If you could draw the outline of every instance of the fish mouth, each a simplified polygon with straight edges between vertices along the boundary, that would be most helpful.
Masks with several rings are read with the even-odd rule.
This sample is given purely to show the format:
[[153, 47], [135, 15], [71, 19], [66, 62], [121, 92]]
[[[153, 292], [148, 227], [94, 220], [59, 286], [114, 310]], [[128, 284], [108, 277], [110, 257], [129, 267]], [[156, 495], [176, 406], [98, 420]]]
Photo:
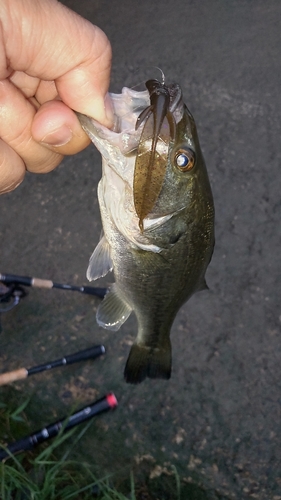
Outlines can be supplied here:
[[177, 125], [182, 118], [184, 111], [184, 106], [181, 89], [178, 84], [165, 85], [157, 80], [150, 80], [146, 83], [147, 91], [137, 91], [124, 87], [121, 94], [110, 93], [114, 114], [114, 124], [112, 129], [108, 129], [93, 119], [80, 113], [76, 113], [82, 127], [100, 152], [105, 162], [133, 191], [133, 205], [139, 221], [139, 228], [142, 233], [145, 229], [143, 220], [150, 215], [160, 194], [169, 160], [169, 152], [171, 144], [175, 141]]
[[[128, 155], [136, 153], [144, 123], [136, 129], [136, 124], [139, 116], [150, 104], [149, 90], [137, 91], [130, 88], [124, 87], [120, 94], [112, 93], [109, 94], [112, 102], [114, 117], [114, 124], [110, 130], [92, 118], [76, 111], [76, 114], [82, 127], [86, 133], [100, 151], [99, 140], [104, 140], [118, 148], [123, 155]], [[176, 83], [168, 86], [170, 97], [170, 112], [173, 114], [176, 124], [181, 120], [183, 113], [183, 106], [181, 89]]]

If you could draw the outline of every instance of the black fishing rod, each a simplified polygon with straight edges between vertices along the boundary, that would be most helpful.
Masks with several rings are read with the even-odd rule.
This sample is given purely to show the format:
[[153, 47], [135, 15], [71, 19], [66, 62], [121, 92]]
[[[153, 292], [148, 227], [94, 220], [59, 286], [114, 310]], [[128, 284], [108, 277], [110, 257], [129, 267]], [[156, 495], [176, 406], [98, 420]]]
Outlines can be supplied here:
[[26, 368], [20, 368], [16, 370], [11, 371], [0, 374], [0, 386], [19, 380], [26, 378], [29, 376], [48, 370], [58, 367], [67, 365], [83, 361], [90, 359], [94, 359], [99, 356], [105, 353], [105, 347], [102, 345], [99, 345], [83, 350], [73, 354], [68, 355], [54, 361], [50, 361], [44, 364], [32, 367], [28, 369]]
[[106, 288], [93, 287], [89, 286], [79, 286], [66, 284], [56, 283], [50, 280], [42, 279], [33, 277], [21, 276], [10, 274], [0, 274], [0, 282], [7, 284], [17, 284], [19, 285], [50, 289], [54, 288], [58, 289], [75, 291], [86, 294], [94, 295], [103, 298], [107, 290]]
[[57, 435], [60, 431], [64, 432], [79, 424], [84, 422], [100, 413], [114, 408], [118, 405], [118, 401], [113, 393], [109, 393], [104, 397], [98, 400], [92, 404], [85, 407], [68, 418], [63, 419], [51, 424], [40, 430], [15, 442], [7, 444], [7, 451], [4, 449], [0, 450], [0, 461], [2, 461], [11, 455], [22, 451], [26, 451], [31, 449], [35, 446]]
[[[106, 288], [86, 286], [80, 286], [58, 283], [49, 280], [32, 277], [9, 274], [0, 274], [0, 314], [9, 311], [19, 304], [21, 299], [28, 294], [23, 287], [33, 287], [51, 289], [57, 289], [74, 291], [103, 298], [107, 292]], [[0, 325], [0, 332], [1, 330], [1, 323]]]

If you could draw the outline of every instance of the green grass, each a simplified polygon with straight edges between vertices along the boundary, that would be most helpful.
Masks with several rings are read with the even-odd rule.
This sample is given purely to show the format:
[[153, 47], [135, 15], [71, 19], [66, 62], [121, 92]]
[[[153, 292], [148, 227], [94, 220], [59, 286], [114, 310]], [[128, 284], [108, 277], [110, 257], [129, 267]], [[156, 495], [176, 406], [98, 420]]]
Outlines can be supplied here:
[[[79, 432], [75, 428], [65, 434], [61, 433], [55, 438], [42, 451], [42, 446], [33, 452], [9, 457], [4, 462], [0, 462], [0, 500], [70, 500], [78, 499], [84, 500], [96, 498], [100, 500], [137, 500], [134, 491], [134, 484], [132, 476], [129, 497], [119, 493], [111, 486], [112, 478], [107, 476], [101, 480], [96, 478], [89, 463], [77, 461], [69, 459], [72, 450], [87, 430], [90, 423]], [[6, 405], [0, 403], [0, 428], [5, 430], [5, 438], [11, 441], [19, 437], [12, 438], [13, 429], [17, 428], [17, 435], [22, 428], [21, 435], [29, 433], [23, 412], [28, 403], [26, 402], [14, 411], [9, 411]], [[56, 451], [64, 442], [68, 442], [67, 450], [62, 456], [56, 457]]]
[[[79, 426], [65, 433], [61, 431], [59, 435], [50, 441], [39, 446], [28, 452], [10, 456], [4, 462], [0, 462], [0, 500], [91, 500], [95, 499], [102, 500], [211, 500], [221, 498], [216, 495], [209, 495], [206, 491], [196, 484], [183, 484], [175, 467], [166, 475], [162, 475], [152, 480], [143, 478], [140, 483], [134, 484], [133, 474], [127, 473], [128, 479], [119, 484], [118, 489], [122, 489], [122, 494], [113, 486], [116, 479], [113, 474], [102, 478], [97, 478], [94, 472], [94, 464], [72, 459], [74, 448], [79, 445], [79, 441], [87, 431], [91, 423], [90, 421], [87, 425]], [[4, 404], [0, 402], [0, 443], [11, 442], [31, 433], [24, 413], [29, 402], [27, 401], [13, 411]]]
[[[6, 500], [21, 500], [25, 499], [40, 500], [48, 500], [89, 499], [93, 499], [94, 493], [100, 500], [114, 499], [118, 499], [122, 500], [126, 498], [123, 494], [119, 493], [111, 487], [108, 480], [104, 479], [100, 481], [95, 478], [90, 469], [89, 464], [78, 463], [74, 461], [62, 459], [58, 460], [52, 457], [52, 451], [49, 446], [33, 460], [27, 460], [24, 464], [14, 457], [0, 465], [0, 491], [1, 499]], [[131, 499], [135, 500], [133, 489]], [[57, 444], [60, 445], [60, 438], [57, 438]]]

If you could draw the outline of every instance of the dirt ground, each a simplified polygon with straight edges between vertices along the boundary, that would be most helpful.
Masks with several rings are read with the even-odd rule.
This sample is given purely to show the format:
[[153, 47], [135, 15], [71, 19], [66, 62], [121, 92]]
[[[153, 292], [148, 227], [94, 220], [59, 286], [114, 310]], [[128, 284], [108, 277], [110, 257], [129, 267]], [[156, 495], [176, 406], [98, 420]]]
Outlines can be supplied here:
[[[281, 5], [280, 1], [240, 0], [235, 2], [179, 0], [109, 2], [97, 0], [64, 0], [65, 4], [98, 25], [107, 33], [113, 48], [112, 91], [119, 92], [123, 86], [139, 84], [143, 70], [148, 74], [152, 66], [161, 66], [168, 82], [177, 81], [182, 87], [186, 103], [194, 115], [212, 186], [216, 210], [216, 248], [206, 276], [210, 290], [196, 295], [182, 307], [172, 328], [173, 364], [172, 378], [169, 382], [148, 380], [138, 386], [126, 385], [123, 379], [124, 364], [136, 332], [136, 321], [132, 316], [116, 334], [97, 327], [95, 313], [99, 299], [72, 292], [31, 289], [18, 307], [2, 316], [2, 332], [0, 336], [1, 371], [42, 363], [99, 343], [106, 345], [106, 356], [95, 361], [58, 369], [0, 389], [0, 400], [13, 406], [31, 396], [28, 413], [33, 430], [111, 391], [115, 393], [119, 401], [118, 409], [94, 420], [76, 453], [91, 460], [100, 475], [110, 472], [118, 478], [127, 477], [132, 467], [137, 477], [168, 477], [174, 465], [184, 483], [193, 487], [190, 498], [204, 498], [281, 500], [281, 439], [280, 432], [281, 398], [280, 296], [281, 292], [280, 167], [281, 156], [280, 137], [281, 72], [280, 65], [281, 32], [280, 27]], [[29, 175], [17, 190], [0, 198], [0, 272], [34, 276], [74, 284], [87, 285], [85, 274], [89, 257], [99, 239], [101, 225], [96, 190], [101, 171], [100, 154], [92, 146], [78, 155], [66, 158], [57, 170], [45, 176]]]

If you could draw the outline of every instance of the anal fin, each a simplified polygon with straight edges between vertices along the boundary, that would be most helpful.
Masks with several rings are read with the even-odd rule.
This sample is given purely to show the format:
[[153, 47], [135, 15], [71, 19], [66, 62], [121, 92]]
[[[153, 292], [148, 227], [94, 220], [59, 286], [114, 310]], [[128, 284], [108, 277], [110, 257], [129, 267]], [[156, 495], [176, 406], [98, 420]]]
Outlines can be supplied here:
[[209, 288], [206, 282], [205, 277], [199, 285], [196, 291], [198, 292], [206, 290], [209, 290]]
[[126, 320], [129, 316], [132, 310], [130, 306], [121, 298], [118, 289], [115, 282], [99, 306], [96, 317], [98, 323], [101, 327], [115, 331], [117, 331]]

